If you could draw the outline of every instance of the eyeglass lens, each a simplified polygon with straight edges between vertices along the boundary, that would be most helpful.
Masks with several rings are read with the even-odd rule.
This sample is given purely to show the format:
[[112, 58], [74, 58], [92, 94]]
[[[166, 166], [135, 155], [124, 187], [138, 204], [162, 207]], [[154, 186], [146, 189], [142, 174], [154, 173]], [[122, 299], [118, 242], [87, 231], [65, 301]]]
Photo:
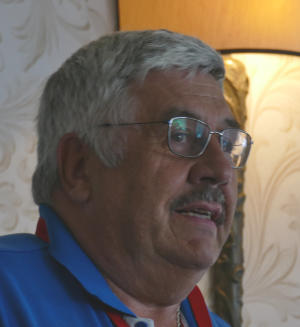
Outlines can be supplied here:
[[[196, 119], [185, 117], [177, 117], [170, 120], [168, 136], [169, 147], [172, 152], [183, 157], [199, 157], [205, 150], [212, 134], [208, 125]], [[242, 167], [246, 162], [251, 146], [251, 138], [247, 133], [241, 130], [232, 128], [230, 129], [226, 129], [218, 134], [220, 137], [220, 141], [221, 147], [225, 154], [228, 154], [232, 167], [237, 168]]]

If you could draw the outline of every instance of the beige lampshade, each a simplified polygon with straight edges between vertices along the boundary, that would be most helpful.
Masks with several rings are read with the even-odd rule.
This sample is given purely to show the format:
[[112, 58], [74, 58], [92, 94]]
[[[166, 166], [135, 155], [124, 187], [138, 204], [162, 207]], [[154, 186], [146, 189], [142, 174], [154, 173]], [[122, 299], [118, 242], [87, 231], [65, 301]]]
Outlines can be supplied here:
[[120, 30], [154, 29], [163, 28], [195, 36], [208, 43], [215, 48], [221, 50], [236, 49], [277, 50], [285, 52], [300, 52], [300, 0], [119, 0], [119, 26]]

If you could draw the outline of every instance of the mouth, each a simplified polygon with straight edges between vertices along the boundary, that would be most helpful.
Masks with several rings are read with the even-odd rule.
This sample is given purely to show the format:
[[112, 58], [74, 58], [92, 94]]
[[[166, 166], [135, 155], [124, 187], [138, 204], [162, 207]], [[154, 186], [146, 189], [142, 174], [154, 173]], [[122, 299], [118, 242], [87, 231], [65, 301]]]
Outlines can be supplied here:
[[222, 190], [218, 188], [213, 188], [208, 186], [201, 190], [196, 191], [196, 190], [181, 196], [172, 202], [170, 208], [176, 214], [190, 218], [197, 222], [198, 219], [200, 223], [201, 222], [214, 223], [217, 227], [223, 225], [225, 222], [226, 213], [225, 211], [226, 205], [225, 196]]
[[183, 207], [177, 208], [173, 211], [181, 215], [192, 217], [201, 220], [211, 221], [213, 222], [218, 226], [223, 224], [224, 222], [224, 212], [223, 207], [220, 203], [216, 203], [200, 202], [202, 203], [195, 204], [191, 204], [187, 206]]
[[187, 216], [191, 216], [196, 217], [202, 219], [206, 219], [211, 220], [213, 215], [214, 214], [210, 211], [200, 209], [186, 210], [182, 209], [184, 210], [176, 210], [176, 212]]

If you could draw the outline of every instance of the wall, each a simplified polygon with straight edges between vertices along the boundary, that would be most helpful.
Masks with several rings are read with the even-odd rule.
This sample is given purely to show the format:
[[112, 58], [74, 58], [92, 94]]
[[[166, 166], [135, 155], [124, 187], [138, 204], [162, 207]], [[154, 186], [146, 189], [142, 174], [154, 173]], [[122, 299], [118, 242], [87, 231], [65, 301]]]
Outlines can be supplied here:
[[247, 168], [245, 186], [246, 199], [245, 208], [244, 252], [245, 259], [243, 327], [293, 327], [300, 326], [300, 252], [300, 195], [299, 191], [300, 181], [300, 57], [256, 54], [242, 54], [233, 56], [245, 64], [250, 81], [250, 88], [247, 100], [248, 112], [247, 129], [255, 140]]
[[30, 190], [30, 181], [36, 161], [35, 153], [36, 145], [36, 138], [34, 130], [34, 120], [37, 110], [37, 104], [44, 81], [51, 72], [55, 71], [68, 56], [81, 46], [93, 39], [116, 29], [116, 1], [110, 0], [0, 0], [0, 235], [16, 232], [33, 232], [38, 216], [37, 209], [32, 200]]

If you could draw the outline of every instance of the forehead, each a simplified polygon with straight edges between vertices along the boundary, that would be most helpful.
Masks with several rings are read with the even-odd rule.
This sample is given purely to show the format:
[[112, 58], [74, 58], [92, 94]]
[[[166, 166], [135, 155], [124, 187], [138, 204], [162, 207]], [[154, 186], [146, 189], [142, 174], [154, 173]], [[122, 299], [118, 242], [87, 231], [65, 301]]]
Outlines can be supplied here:
[[133, 90], [138, 100], [139, 107], [137, 111], [137, 120], [142, 121], [157, 120], [168, 119], [177, 115], [184, 115], [194, 117], [212, 124], [212, 117], [215, 122], [217, 117], [221, 120], [227, 121], [233, 118], [232, 114], [225, 101], [222, 90], [219, 83], [210, 74], [200, 73], [193, 76], [188, 76], [186, 72], [171, 71], [165, 72], [150, 72], [143, 83], [140, 85], [134, 85]]

